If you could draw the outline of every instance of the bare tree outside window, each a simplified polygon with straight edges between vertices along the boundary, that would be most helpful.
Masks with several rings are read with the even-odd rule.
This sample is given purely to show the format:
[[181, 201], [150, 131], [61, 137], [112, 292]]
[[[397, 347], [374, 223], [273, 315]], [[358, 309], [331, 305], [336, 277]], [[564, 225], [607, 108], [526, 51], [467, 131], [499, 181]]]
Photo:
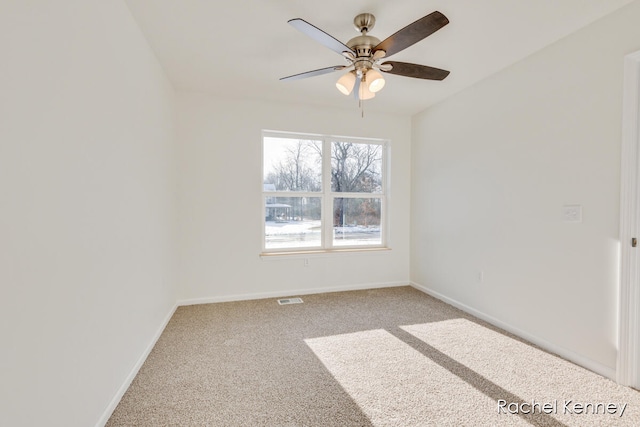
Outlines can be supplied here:
[[331, 183], [333, 192], [355, 192], [378, 193], [382, 191], [382, 177], [381, 173], [382, 165], [382, 146], [378, 145], [343, 142], [332, 142], [331, 153], [332, 158]]
[[[333, 192], [358, 193], [380, 193], [382, 189], [382, 145], [377, 145], [346, 142], [332, 142], [331, 149], [332, 160], [331, 165], [331, 183]], [[377, 220], [371, 221], [366, 219], [371, 217], [371, 211], [369, 199], [356, 199], [346, 203], [346, 198], [337, 198], [334, 202], [333, 224], [337, 227], [345, 227], [347, 217], [355, 219], [356, 223], [373, 225], [379, 225], [380, 212], [377, 212]]]
[[322, 163], [322, 153], [321, 146], [319, 141], [293, 140], [287, 143], [277, 142], [282, 147], [268, 147], [274, 152], [280, 151], [274, 159], [265, 165], [265, 173], [264, 182], [274, 184], [277, 191], [299, 191], [314, 192], [321, 191]]

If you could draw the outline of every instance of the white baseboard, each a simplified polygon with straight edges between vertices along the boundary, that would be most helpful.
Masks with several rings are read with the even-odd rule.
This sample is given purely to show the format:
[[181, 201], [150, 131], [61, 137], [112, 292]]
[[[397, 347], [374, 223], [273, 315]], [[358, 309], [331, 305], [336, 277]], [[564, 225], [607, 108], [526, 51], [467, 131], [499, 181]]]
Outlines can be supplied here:
[[386, 283], [372, 283], [353, 285], [347, 285], [331, 287], [291, 290], [286, 290], [258, 293], [252, 293], [200, 298], [179, 300], [176, 305], [181, 306], [225, 302], [249, 300], [275, 298], [324, 293], [371, 289], [390, 287], [410, 286], [409, 282], [388, 282]]
[[572, 351], [566, 349], [526, 332], [512, 326], [502, 321], [457, 301], [427, 287], [411, 282], [410, 285], [416, 289], [421, 291], [461, 310], [528, 341], [546, 350], [574, 363], [612, 380], [616, 381], [616, 370]]
[[172, 317], [178, 306], [177, 304], [174, 304], [160, 326], [157, 330], [150, 342], [136, 362], [124, 382], [118, 390], [96, 425], [96, 427], [104, 427], [115, 409], [129, 387], [142, 366]]

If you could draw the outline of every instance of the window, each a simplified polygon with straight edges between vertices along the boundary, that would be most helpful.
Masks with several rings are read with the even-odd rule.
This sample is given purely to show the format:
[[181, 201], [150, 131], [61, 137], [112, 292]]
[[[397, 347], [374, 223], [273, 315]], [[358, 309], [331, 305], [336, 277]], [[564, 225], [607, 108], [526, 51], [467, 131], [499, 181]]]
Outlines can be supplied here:
[[263, 132], [263, 209], [264, 215], [263, 252], [290, 252], [294, 251], [384, 247], [386, 243], [385, 215], [387, 142], [380, 140]]

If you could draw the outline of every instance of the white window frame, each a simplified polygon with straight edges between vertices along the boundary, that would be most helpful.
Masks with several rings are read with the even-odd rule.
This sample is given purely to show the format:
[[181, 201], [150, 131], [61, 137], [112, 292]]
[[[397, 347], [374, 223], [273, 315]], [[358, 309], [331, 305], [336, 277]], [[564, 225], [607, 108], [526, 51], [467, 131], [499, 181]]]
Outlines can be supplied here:
[[[389, 175], [390, 141], [385, 139], [336, 136], [332, 135], [310, 134], [263, 130], [261, 140], [261, 212], [261, 239], [262, 255], [332, 253], [389, 249], [388, 244], [389, 221], [388, 206], [390, 184]], [[322, 142], [322, 189], [318, 192], [277, 191], [265, 191], [263, 182], [265, 173], [264, 168], [264, 141], [266, 137], [308, 140], [317, 140]], [[302, 247], [266, 248], [265, 225], [266, 199], [270, 197], [315, 197], [321, 199], [321, 241], [319, 247]], [[381, 175], [382, 193], [348, 192], [331, 192], [331, 143], [337, 141], [364, 144], [382, 145], [382, 156]], [[365, 198], [380, 199], [381, 207], [380, 232], [381, 244], [353, 245], [333, 245], [333, 204], [335, 198]]]

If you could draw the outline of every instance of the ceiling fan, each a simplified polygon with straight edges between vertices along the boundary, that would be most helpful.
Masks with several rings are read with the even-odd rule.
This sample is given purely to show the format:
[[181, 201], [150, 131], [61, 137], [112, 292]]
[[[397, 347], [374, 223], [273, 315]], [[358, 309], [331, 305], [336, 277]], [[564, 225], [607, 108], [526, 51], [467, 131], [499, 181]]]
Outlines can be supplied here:
[[442, 80], [449, 75], [449, 71], [422, 65], [393, 61], [382, 61], [386, 58], [399, 52], [432, 34], [450, 22], [441, 12], [435, 11], [400, 30], [381, 42], [379, 39], [367, 34], [375, 26], [375, 16], [369, 13], [358, 14], [354, 19], [354, 25], [361, 35], [353, 38], [345, 44], [320, 29], [300, 18], [291, 19], [287, 22], [301, 32], [346, 58], [348, 65], [338, 65], [314, 70], [281, 78], [282, 82], [317, 76], [337, 71], [348, 71], [335, 83], [338, 90], [346, 95], [353, 93], [356, 100], [365, 100], [373, 98], [376, 92], [380, 91], [386, 83], [380, 71], [387, 73], [416, 78], [431, 80]]

